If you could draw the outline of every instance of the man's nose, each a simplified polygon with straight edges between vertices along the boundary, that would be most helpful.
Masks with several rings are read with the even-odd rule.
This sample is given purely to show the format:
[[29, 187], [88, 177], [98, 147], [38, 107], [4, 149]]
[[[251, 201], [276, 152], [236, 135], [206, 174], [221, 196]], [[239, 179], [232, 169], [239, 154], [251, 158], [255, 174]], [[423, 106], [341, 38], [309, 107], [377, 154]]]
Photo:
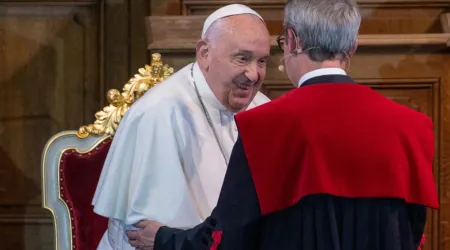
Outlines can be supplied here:
[[258, 81], [259, 79], [258, 68], [257, 63], [253, 62], [248, 65], [248, 66], [245, 74], [248, 79], [253, 83]]

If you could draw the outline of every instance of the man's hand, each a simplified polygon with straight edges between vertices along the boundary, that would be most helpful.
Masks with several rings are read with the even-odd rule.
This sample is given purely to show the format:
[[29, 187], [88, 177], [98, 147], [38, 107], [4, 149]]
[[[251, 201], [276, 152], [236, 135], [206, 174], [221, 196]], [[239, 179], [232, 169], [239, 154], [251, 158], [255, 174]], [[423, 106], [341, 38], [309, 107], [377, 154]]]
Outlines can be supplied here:
[[127, 230], [126, 234], [129, 240], [129, 244], [134, 247], [138, 250], [154, 250], [154, 245], [156, 234], [159, 229], [164, 224], [154, 221], [141, 221], [136, 224], [132, 226], [136, 227], [141, 229], [139, 230]]

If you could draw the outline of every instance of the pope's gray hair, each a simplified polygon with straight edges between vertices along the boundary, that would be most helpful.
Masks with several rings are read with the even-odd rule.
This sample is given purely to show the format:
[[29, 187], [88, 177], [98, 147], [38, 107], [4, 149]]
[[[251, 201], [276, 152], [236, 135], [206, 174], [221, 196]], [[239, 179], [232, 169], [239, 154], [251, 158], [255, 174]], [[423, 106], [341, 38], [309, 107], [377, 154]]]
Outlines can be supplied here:
[[285, 8], [284, 27], [293, 29], [300, 40], [301, 48], [309, 57], [312, 61], [319, 62], [336, 59], [345, 60], [356, 45], [358, 33], [361, 21], [361, 16], [357, 5], [354, 0], [288, 0]]

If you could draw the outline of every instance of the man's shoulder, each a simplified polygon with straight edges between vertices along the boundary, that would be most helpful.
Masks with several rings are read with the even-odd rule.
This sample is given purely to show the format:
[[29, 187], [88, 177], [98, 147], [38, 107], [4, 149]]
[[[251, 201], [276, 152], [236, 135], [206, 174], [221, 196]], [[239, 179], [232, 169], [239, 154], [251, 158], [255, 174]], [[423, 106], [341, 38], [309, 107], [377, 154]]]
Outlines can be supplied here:
[[394, 115], [396, 116], [399, 123], [403, 125], [404, 127], [415, 128], [419, 130], [419, 131], [423, 131], [424, 129], [433, 130], [433, 123], [432, 118], [431, 118], [426, 114], [420, 111], [415, 108], [407, 106], [403, 104], [396, 103], [391, 106], [396, 106], [395, 113]]
[[414, 123], [418, 122], [422, 125], [428, 126], [432, 124], [432, 120], [428, 115], [423, 112], [417, 107], [407, 105], [403, 103], [400, 103], [376, 91], [371, 89], [373, 95], [367, 99], [368, 105], [377, 106], [380, 114], [385, 114], [392, 117], [393, 120], [397, 120], [409, 127], [410, 123]]
[[378, 125], [384, 124], [385, 127], [390, 127], [404, 132], [409, 131], [412, 133], [421, 133], [426, 130], [430, 133], [433, 129], [433, 123], [431, 118], [417, 107], [411, 106], [398, 102], [394, 99], [390, 98], [371, 88], [366, 86], [361, 86], [362, 92], [357, 102], [351, 105], [355, 105], [362, 104], [359, 106], [367, 108], [367, 114], [378, 120]]
[[254, 101], [255, 100], [260, 103], [256, 107], [251, 110], [253, 112], [246, 111], [245, 114], [255, 114], [263, 112], [278, 112], [278, 111], [282, 112], [282, 107], [288, 105], [292, 98], [292, 93], [295, 91], [290, 91], [279, 97], [272, 100], [263, 94], [259, 92], [258, 93], [255, 97]]
[[260, 104], [253, 107], [243, 112], [238, 113], [236, 116], [236, 120], [240, 122], [250, 123], [255, 124], [267, 123], [268, 121], [273, 119], [277, 119], [282, 116], [282, 114], [287, 110], [283, 107], [285, 106], [285, 102], [279, 98], [272, 100], [269, 99], [262, 94], [263, 101], [266, 97], [268, 101], [260, 103]]

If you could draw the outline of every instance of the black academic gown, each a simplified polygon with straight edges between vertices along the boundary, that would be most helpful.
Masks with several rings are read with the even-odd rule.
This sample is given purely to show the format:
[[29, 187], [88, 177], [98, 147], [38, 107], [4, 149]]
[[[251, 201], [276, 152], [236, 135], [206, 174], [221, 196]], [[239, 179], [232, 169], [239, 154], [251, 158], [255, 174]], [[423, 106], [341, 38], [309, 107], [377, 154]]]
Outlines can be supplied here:
[[[240, 250], [394, 250], [416, 250], [420, 243], [424, 230], [426, 219], [426, 206], [406, 203], [403, 199], [389, 198], [345, 198], [324, 194], [310, 195], [303, 198], [293, 206], [262, 216], [257, 194], [241, 139], [239, 137], [232, 152], [230, 161], [217, 205], [210, 216], [201, 224], [192, 229], [182, 230], [166, 227], [161, 227], [157, 233], [155, 241], [155, 250], [199, 250], [203, 249]], [[313, 78], [304, 83], [303, 86], [324, 82], [352, 82], [349, 77], [340, 75], [327, 75]]]

